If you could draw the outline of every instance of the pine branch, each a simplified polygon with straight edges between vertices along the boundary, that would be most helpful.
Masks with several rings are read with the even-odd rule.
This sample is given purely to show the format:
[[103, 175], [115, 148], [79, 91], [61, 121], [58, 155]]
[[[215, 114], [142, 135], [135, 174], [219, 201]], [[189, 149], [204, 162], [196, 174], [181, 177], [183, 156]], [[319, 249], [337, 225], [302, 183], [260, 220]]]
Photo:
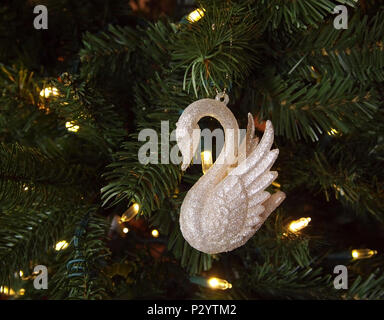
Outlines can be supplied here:
[[125, 73], [132, 68], [132, 56], [140, 42], [140, 35], [132, 29], [128, 27], [124, 27], [109, 25], [107, 31], [96, 35], [86, 32], [83, 38], [83, 44], [84, 48], [80, 50], [80, 56], [82, 63], [82, 74], [88, 79], [99, 76], [107, 72], [110, 72], [114, 74], [124, 71]]
[[384, 295], [384, 276], [379, 268], [365, 279], [359, 275], [348, 289], [346, 293], [343, 297], [344, 299], [365, 300], [379, 300], [383, 299]]
[[269, 118], [274, 124], [276, 134], [285, 136], [286, 138], [295, 140], [302, 139], [316, 141], [321, 134], [335, 129], [346, 133], [359, 125], [364, 121], [372, 119], [377, 109], [377, 103], [374, 92], [370, 93], [370, 88], [357, 88], [351, 78], [343, 79], [335, 77], [324, 78], [318, 83], [312, 85], [302, 81], [286, 82], [277, 75], [272, 78], [254, 81], [251, 88], [247, 92], [248, 103], [254, 106], [262, 106], [259, 112], [259, 120]]
[[68, 248], [65, 256], [66, 262], [61, 258], [58, 259], [59, 268], [52, 277], [53, 289], [51, 289], [52, 297], [56, 299], [72, 299], [81, 300], [85, 299], [90, 300], [106, 298], [111, 292], [110, 280], [103, 270], [107, 263], [107, 257], [111, 254], [106, 248], [106, 231], [108, 227], [107, 223], [104, 217], [97, 216], [95, 213], [91, 213], [92, 209], [76, 223], [77, 227], [74, 231], [74, 235]]
[[8, 146], [1, 143], [0, 148], [0, 197], [1, 207], [8, 209], [20, 205], [25, 207], [38, 206], [44, 204], [61, 202], [70, 200], [74, 203], [79, 202], [85, 195], [83, 187], [89, 195], [90, 180], [91, 172], [87, 171], [82, 167], [78, 165], [69, 165], [60, 159], [56, 159], [45, 155], [35, 148], [27, 148], [16, 145]]
[[[122, 148], [124, 149], [116, 154], [117, 161], [107, 166], [113, 170], [102, 175], [108, 181], [108, 185], [102, 188], [102, 198], [104, 201], [104, 205], [111, 201], [113, 206], [123, 200], [128, 203], [132, 200], [140, 205], [143, 214], [148, 215], [154, 210], [160, 207], [162, 201], [174, 191], [180, 179], [180, 170], [171, 164], [156, 164], [158, 165], [148, 164], [144, 165], [139, 163], [137, 157], [138, 151], [142, 144], [132, 141], [123, 143]], [[132, 140], [137, 137], [136, 135], [131, 135]]]
[[230, 88], [232, 84], [244, 79], [251, 73], [251, 69], [258, 61], [257, 42], [259, 34], [256, 22], [252, 19], [251, 12], [245, 7], [234, 3], [229, 6], [223, 3], [219, 5], [215, 4], [208, 7], [203, 18], [193, 24], [182, 26], [174, 45], [175, 49], [172, 55], [172, 66], [175, 71], [181, 68], [184, 72], [183, 88], [189, 92], [193, 89], [195, 96], [213, 95], [215, 87], [221, 91], [225, 88]]
[[[297, 188], [304, 187], [314, 193], [322, 192], [327, 200], [336, 199], [347, 208], [362, 215], [369, 214], [377, 219], [382, 220], [384, 211], [382, 190], [383, 186], [381, 182], [383, 179], [380, 167], [380, 156], [382, 151], [377, 146], [377, 139], [374, 135], [371, 139], [362, 139], [361, 134], [359, 134], [357, 139], [343, 139], [343, 137], [337, 137], [332, 138], [333, 146], [310, 151], [306, 148], [297, 148], [294, 152], [294, 157], [284, 159], [284, 169], [280, 178], [280, 182], [285, 185], [287, 191]], [[311, 171], [311, 175], [307, 174]]]
[[16, 280], [14, 278], [14, 273], [22, 269], [27, 276], [30, 270], [30, 262], [33, 266], [41, 264], [45, 264], [47, 256], [53, 252], [55, 243], [64, 239], [69, 239], [68, 230], [72, 230], [73, 224], [77, 218], [76, 210], [63, 206], [60, 208], [46, 207], [37, 209], [30, 208], [26, 211], [24, 208], [18, 207], [1, 212], [0, 217], [0, 279], [1, 283], [11, 283]]
[[106, 154], [117, 148], [126, 134], [123, 124], [122, 117], [117, 111], [116, 106], [108, 102], [101, 92], [93, 88], [89, 83], [69, 74], [63, 74], [61, 82], [55, 81], [54, 84], [60, 93], [60, 95], [49, 102], [47, 107], [56, 114], [63, 128], [68, 123], [79, 126], [79, 130], [76, 133], [76, 137], [90, 142], [101, 151]]
[[[109, 204], [114, 205], [122, 201], [128, 204], [133, 201], [139, 204], [143, 214], [149, 217], [152, 211], [160, 208], [163, 201], [173, 193], [179, 182], [181, 177], [180, 169], [173, 164], [162, 164], [162, 157], [160, 151], [157, 157], [158, 164], [140, 164], [138, 157], [139, 150], [144, 143], [138, 141], [138, 134], [136, 133], [129, 136], [130, 141], [127, 141], [122, 144], [122, 150], [116, 153], [114, 157], [116, 160], [108, 166], [112, 170], [105, 173], [103, 176], [107, 181], [108, 185], [102, 188], [102, 193], [103, 205]], [[163, 90], [169, 89], [169, 83], [160, 84], [160, 81], [150, 81], [154, 86], [150, 87], [144, 86], [137, 86], [136, 90], [138, 117], [138, 123], [137, 130], [146, 129], [151, 128], [157, 132], [157, 137], [161, 137], [161, 120], [168, 121], [170, 133], [175, 129], [175, 124], [179, 114], [179, 109], [173, 104], [173, 100], [178, 100], [185, 99], [185, 95], [176, 94], [174, 98], [164, 100], [167, 96]], [[161, 139], [156, 143], [158, 146], [158, 150], [161, 151]], [[174, 146], [175, 142], [170, 142], [169, 147], [171, 151]], [[149, 91], [153, 94], [148, 96]], [[169, 137], [164, 137], [169, 141]]]
[[263, 22], [262, 26], [268, 29], [269, 32], [279, 29], [279, 30], [283, 29], [292, 34], [300, 31], [312, 28], [316, 28], [332, 13], [336, 5], [343, 4], [352, 7], [356, 7], [356, 1], [352, 0], [316, 0], [298, 1], [276, 0], [270, 1], [262, 0], [260, 1], [254, 1], [255, 9]]
[[[104, 85], [112, 73], [114, 82], [118, 78], [126, 84], [124, 85], [133, 87], [140, 78], [143, 81], [153, 76], [154, 72], [167, 68], [167, 62], [177, 29], [175, 25], [168, 21], [160, 21], [155, 24], [148, 23], [145, 27], [139, 27], [135, 29], [110, 25], [107, 31], [99, 34], [94, 34], [86, 33], [83, 39], [84, 48], [80, 52], [81, 61], [83, 62], [81, 69], [82, 78], [91, 79], [100, 78]], [[135, 78], [126, 78], [131, 74], [135, 74]], [[131, 84], [126, 83], [129, 79], [133, 80]]]
[[336, 299], [336, 290], [332, 287], [332, 283], [330, 275], [326, 276], [322, 275], [322, 269], [319, 268], [315, 269], [310, 268], [290, 267], [284, 262], [278, 267], [267, 262], [261, 265], [256, 264], [253, 269], [245, 273], [243, 277], [239, 282], [233, 284], [247, 291], [247, 297], [260, 297], [272, 299], [324, 299], [325, 297], [329, 300], [332, 296]]
[[299, 75], [308, 79], [321, 77], [328, 74], [336, 74], [343, 77], [350, 75], [358, 82], [363, 83], [368, 80], [378, 81], [382, 81], [384, 69], [384, 55], [382, 38], [381, 36], [384, 32], [384, 27], [381, 22], [384, 18], [384, 13], [379, 11], [373, 16], [363, 15], [359, 12], [355, 13], [350, 20], [348, 29], [341, 31], [334, 28], [332, 20], [323, 25], [317, 30], [310, 30], [304, 33], [302, 37], [293, 40], [290, 45], [277, 54], [285, 60], [286, 58], [288, 63], [282, 63], [282, 72], [294, 75]]

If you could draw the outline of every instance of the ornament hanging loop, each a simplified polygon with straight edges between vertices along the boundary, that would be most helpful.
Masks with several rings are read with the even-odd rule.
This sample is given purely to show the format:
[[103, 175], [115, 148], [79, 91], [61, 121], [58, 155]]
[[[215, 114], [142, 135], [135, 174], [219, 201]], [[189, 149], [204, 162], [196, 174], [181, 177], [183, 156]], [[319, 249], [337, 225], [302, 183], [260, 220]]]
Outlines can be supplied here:
[[226, 105], [227, 105], [229, 101], [229, 96], [224, 92], [226, 91], [218, 93], [217, 94], [215, 98], [215, 100], [219, 101], [225, 104]]

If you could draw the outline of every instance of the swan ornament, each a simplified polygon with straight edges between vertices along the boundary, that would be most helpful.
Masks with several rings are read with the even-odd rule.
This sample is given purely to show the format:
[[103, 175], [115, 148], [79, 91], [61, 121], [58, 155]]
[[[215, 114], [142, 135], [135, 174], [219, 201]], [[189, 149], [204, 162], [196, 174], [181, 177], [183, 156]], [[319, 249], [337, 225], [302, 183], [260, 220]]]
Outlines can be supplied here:
[[200, 140], [200, 130], [197, 122], [202, 118], [209, 116], [218, 120], [225, 131], [225, 142], [221, 153], [209, 170], [197, 181], [187, 193], [180, 210], [180, 227], [185, 240], [194, 248], [209, 255], [233, 250], [245, 244], [256, 232], [268, 217], [282, 202], [285, 198], [285, 193], [278, 191], [272, 195], [265, 190], [278, 176], [277, 172], [270, 170], [278, 155], [278, 149], [270, 150], [274, 139], [274, 133], [272, 123], [267, 120], [265, 131], [260, 143], [255, 135], [255, 129], [252, 115], [248, 113], [248, 123], [246, 135], [240, 145], [238, 145], [238, 124], [233, 114], [226, 105], [229, 99], [226, 94], [220, 94], [214, 99], [201, 99], [190, 104], [182, 113], [176, 125], [176, 140], [182, 156], [181, 170], [185, 171], [191, 162]]

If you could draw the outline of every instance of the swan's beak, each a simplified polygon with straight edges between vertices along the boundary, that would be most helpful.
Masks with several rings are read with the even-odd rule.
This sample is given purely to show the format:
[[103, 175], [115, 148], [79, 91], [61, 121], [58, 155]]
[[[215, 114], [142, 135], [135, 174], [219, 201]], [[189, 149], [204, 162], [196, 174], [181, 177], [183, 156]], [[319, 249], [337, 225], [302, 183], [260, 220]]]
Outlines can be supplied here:
[[192, 161], [193, 153], [193, 147], [191, 142], [187, 140], [188, 141], [184, 140], [182, 142], [178, 144], [181, 152], [182, 156], [181, 170], [184, 171], [186, 170]]
[[197, 125], [196, 128], [178, 125], [176, 129], [176, 138], [177, 144], [182, 155], [182, 159], [181, 170], [185, 171], [188, 167], [191, 162], [192, 162], [193, 156], [198, 146], [200, 139], [200, 130]]
[[188, 129], [177, 124], [176, 133], [176, 138], [177, 144], [182, 156], [181, 170], [184, 171], [187, 169], [191, 160], [189, 154], [191, 151], [191, 140], [190, 136], [189, 131]]
[[187, 164], [183, 162], [181, 165], [181, 170], [184, 171], [187, 169], [189, 164]]

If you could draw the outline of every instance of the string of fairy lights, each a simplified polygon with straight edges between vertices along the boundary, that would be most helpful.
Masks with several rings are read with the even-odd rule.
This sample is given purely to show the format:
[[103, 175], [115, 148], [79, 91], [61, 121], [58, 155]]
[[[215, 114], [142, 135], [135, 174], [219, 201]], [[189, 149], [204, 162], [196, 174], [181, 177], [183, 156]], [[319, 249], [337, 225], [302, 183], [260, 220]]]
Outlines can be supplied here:
[[[189, 282], [215, 290], [226, 290], [232, 288], [232, 284], [226, 280], [213, 276], [209, 277], [195, 276], [191, 276]], [[118, 219], [118, 223], [121, 227], [122, 232], [126, 234], [130, 231], [127, 225], [127, 223], [137, 216], [140, 211], [140, 205], [134, 202]], [[289, 233], [298, 235], [308, 226], [311, 221], [311, 217], [302, 217], [287, 224], [286, 232], [282, 234], [286, 237]], [[352, 249], [347, 255], [349, 259], [356, 260], [372, 258], [379, 252], [366, 248], [361, 249]], [[212, 151], [206, 150], [201, 153], [202, 171], [204, 175], [213, 165]], [[195, 23], [204, 17], [205, 8], [198, 8], [189, 14], [184, 18], [190, 23]], [[40, 96], [45, 99], [58, 96], [60, 94], [57, 88], [51, 86], [43, 88], [40, 92]], [[6, 286], [0, 286], [0, 294], [11, 296], [21, 296], [25, 294], [25, 289], [21, 289], [16, 291]], [[79, 132], [80, 126], [74, 121], [66, 121], [65, 128], [70, 132]], [[60, 240], [54, 245], [54, 250], [59, 251], [65, 250], [69, 247], [69, 243], [65, 240]], [[23, 280], [29, 280], [34, 276], [24, 277], [23, 271], [15, 272], [15, 277], [19, 277]], [[159, 238], [160, 232], [156, 229], [152, 229], [150, 233], [153, 238]], [[331, 129], [327, 135], [339, 135], [339, 132], [335, 129]], [[273, 182], [272, 185], [278, 189], [282, 186], [277, 182]], [[22, 188], [27, 192], [29, 190], [28, 186]]]

